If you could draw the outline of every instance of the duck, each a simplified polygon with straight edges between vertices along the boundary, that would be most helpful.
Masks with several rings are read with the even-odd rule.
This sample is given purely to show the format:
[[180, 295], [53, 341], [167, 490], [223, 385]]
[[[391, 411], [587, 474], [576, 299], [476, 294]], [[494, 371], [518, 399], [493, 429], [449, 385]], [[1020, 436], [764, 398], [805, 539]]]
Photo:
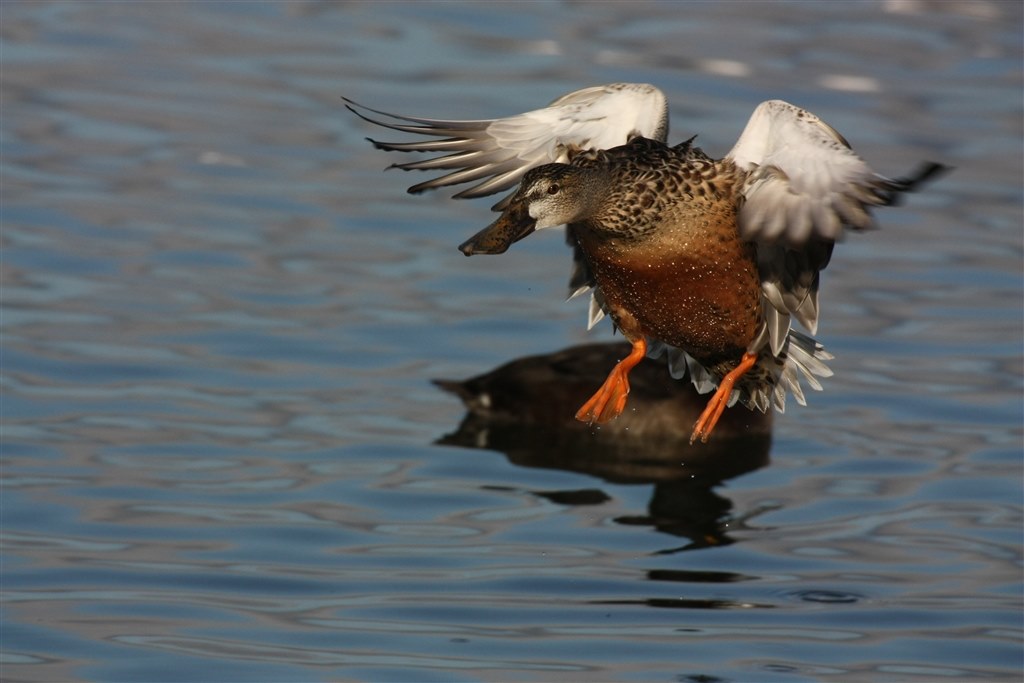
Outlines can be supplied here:
[[891, 179], [875, 173], [834, 128], [809, 111], [778, 99], [758, 104], [734, 146], [724, 157], [713, 159], [689, 139], [671, 147], [667, 144], [667, 98], [649, 84], [613, 84], [569, 93], [547, 107], [508, 118], [470, 121], [430, 119], [388, 114], [345, 100], [349, 109], [366, 120], [388, 128], [443, 139], [400, 143], [370, 142], [386, 151], [441, 152], [443, 156], [396, 165], [403, 170], [445, 170], [450, 172], [409, 188], [412, 193], [471, 182], [476, 184], [454, 195], [462, 200], [514, 189], [494, 206], [500, 217], [458, 247], [465, 255], [500, 254], [535, 231], [564, 226], [574, 255], [569, 298], [590, 292], [589, 328], [607, 315], [630, 345], [630, 352], [613, 367], [603, 383], [575, 414], [577, 420], [592, 425], [610, 422], [625, 410], [630, 389], [629, 374], [646, 356], [666, 358], [672, 378], [688, 376], [698, 392], [712, 395], [691, 429], [690, 443], [707, 441], [726, 408], [738, 402], [750, 410], [784, 412], [787, 394], [806, 406], [802, 384], [820, 391], [832, 356], [813, 336], [818, 326], [820, 273], [830, 262], [834, 245], [848, 233], [874, 229], [873, 208], [892, 205], [948, 169], [945, 165], [927, 161], [903, 178]]

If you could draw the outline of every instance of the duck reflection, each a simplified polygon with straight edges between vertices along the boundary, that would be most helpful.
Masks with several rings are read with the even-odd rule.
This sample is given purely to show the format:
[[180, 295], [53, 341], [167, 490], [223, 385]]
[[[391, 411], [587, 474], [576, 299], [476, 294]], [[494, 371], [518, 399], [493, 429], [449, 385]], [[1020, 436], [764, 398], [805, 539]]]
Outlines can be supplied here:
[[[457, 430], [437, 441], [441, 444], [501, 451], [515, 464], [526, 467], [563, 469], [597, 476], [611, 483], [655, 484], [647, 514], [618, 518], [620, 524], [649, 526], [690, 541], [666, 552], [732, 543], [726, 531], [741, 522], [731, 516], [732, 503], [712, 490], [724, 481], [767, 465], [770, 456], [772, 416], [737, 406], [725, 411], [710, 441], [689, 445], [690, 430], [706, 404], [706, 396], [698, 395], [690, 382], [672, 380], [661, 362], [645, 359], [632, 371], [629, 409], [612, 422], [594, 428], [574, 419], [575, 412], [610, 366], [630, 353], [629, 343], [578, 345], [554, 353], [517, 359], [485, 374], [464, 381], [436, 380], [437, 385], [461, 398], [468, 412]], [[536, 493], [554, 501], [571, 505], [597, 504], [609, 498], [603, 491], [584, 490]]]

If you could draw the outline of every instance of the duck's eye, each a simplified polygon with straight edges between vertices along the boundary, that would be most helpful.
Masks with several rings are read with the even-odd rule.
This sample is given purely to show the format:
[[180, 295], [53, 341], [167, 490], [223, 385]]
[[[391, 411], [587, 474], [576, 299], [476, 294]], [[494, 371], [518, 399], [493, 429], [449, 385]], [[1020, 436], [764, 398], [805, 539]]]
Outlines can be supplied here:
[[553, 183], [547, 187], [547, 193], [550, 195], [554, 195], [560, 192], [560, 187], [557, 183]]

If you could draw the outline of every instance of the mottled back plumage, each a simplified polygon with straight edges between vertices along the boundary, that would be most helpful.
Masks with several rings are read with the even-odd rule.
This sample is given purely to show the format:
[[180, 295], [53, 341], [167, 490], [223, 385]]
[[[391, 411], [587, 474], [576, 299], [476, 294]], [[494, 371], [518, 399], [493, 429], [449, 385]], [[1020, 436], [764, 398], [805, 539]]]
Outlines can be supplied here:
[[[733, 182], [723, 183], [717, 164], [700, 149], [692, 145], [693, 138], [672, 148], [661, 142], [636, 136], [626, 144], [609, 150], [591, 150], [577, 154], [568, 165], [585, 169], [598, 169], [609, 174], [608, 191], [599, 215], [590, 221], [603, 226], [611, 233], [636, 239], [657, 228], [667, 213], [684, 202], [728, 201], [732, 194]], [[543, 172], [542, 168], [533, 170], [534, 175]]]

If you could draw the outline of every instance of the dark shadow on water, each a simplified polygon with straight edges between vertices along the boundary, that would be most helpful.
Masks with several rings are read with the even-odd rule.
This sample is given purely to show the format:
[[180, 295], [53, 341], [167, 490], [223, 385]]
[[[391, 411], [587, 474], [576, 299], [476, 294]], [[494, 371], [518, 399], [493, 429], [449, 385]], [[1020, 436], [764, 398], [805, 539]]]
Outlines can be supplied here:
[[[688, 444], [690, 431], [709, 396], [697, 394], [689, 381], [672, 380], [662, 362], [646, 360], [632, 371], [629, 405], [623, 416], [597, 429], [576, 421], [572, 415], [599, 385], [615, 363], [629, 353], [628, 343], [581, 345], [550, 354], [514, 360], [488, 373], [463, 381], [437, 380], [438, 385], [461, 398], [468, 412], [456, 431], [440, 439], [437, 443], [503, 452], [511, 462], [524, 467], [561, 469], [592, 475], [617, 484], [654, 484], [654, 490], [646, 514], [619, 517], [619, 524], [652, 527], [690, 542], [662, 553], [732, 543], [726, 531], [741, 522], [731, 517], [732, 503], [713, 489], [724, 481], [767, 465], [771, 441], [771, 413], [763, 414], [738, 406], [727, 410], [708, 443]], [[598, 489], [567, 491], [542, 491], [534, 493], [564, 505], [590, 505], [604, 503], [610, 496]]]

